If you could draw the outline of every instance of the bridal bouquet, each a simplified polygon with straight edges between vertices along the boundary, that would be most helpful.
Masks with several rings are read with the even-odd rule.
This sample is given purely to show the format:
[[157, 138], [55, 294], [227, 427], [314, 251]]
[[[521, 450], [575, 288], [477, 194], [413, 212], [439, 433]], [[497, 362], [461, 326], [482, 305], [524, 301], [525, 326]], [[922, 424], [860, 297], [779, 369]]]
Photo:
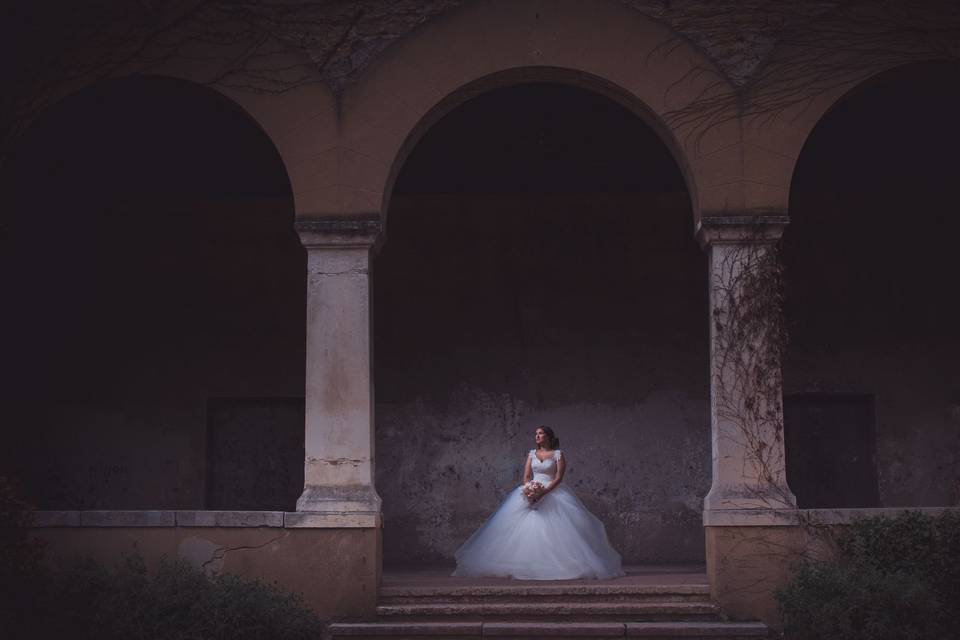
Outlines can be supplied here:
[[544, 485], [537, 481], [532, 481], [524, 484], [522, 488], [522, 493], [531, 505], [533, 505], [538, 497], [544, 492]]

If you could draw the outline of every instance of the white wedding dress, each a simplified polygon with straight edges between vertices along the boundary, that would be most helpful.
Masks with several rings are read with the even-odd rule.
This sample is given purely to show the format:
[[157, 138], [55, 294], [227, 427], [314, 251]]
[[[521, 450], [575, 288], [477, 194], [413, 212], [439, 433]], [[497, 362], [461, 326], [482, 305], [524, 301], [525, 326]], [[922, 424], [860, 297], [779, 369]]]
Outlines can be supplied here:
[[[498, 509], [455, 553], [457, 564], [454, 576], [477, 577], [508, 577], [531, 580], [556, 580], [586, 578], [604, 579], [623, 575], [620, 555], [610, 546], [603, 523], [589, 512], [572, 491], [562, 482], [532, 506], [522, 494], [522, 485], [511, 492]], [[554, 479], [562, 453], [558, 448], [548, 460], [540, 461], [533, 450], [529, 451], [534, 480], [546, 485]]]

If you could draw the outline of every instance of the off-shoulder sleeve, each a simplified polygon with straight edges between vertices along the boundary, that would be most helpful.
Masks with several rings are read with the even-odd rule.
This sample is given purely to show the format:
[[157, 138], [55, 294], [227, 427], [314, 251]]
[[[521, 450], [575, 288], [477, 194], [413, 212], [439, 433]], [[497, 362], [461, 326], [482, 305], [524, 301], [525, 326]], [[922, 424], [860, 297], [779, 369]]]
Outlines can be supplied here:
[[553, 456], [554, 460], [559, 462], [562, 458], [563, 454], [562, 450], [558, 449], [556, 451], [555, 449]]

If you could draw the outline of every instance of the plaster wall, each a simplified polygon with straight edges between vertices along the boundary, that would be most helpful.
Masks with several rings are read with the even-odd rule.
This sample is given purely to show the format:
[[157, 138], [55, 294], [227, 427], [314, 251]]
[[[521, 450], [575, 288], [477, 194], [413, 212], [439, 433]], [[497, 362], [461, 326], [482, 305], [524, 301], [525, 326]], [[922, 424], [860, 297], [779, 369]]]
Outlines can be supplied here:
[[395, 195], [387, 223], [387, 241], [374, 264], [377, 488], [383, 499], [385, 562], [450, 562], [455, 549], [492, 513], [506, 493], [518, 484], [534, 428], [541, 423], [555, 427], [570, 466], [565, 480], [605, 525], [612, 542], [628, 562], [703, 561], [702, 499], [710, 484], [705, 255], [694, 242], [688, 196], [681, 193], [593, 194], [585, 195]]
[[778, 626], [779, 618], [775, 592], [789, 581], [796, 563], [805, 553], [808, 542], [805, 530], [797, 526], [742, 527], [738, 526], [721, 527], [707, 526], [705, 530], [706, 540], [707, 572], [713, 597], [719, 603], [724, 614], [735, 620], [761, 620], [769, 625]]
[[374, 610], [380, 574], [379, 552], [381, 541], [379, 528], [293, 528], [275, 525], [171, 526], [95, 526], [43, 527], [31, 529], [31, 534], [45, 542], [47, 561], [55, 562], [60, 558], [90, 557], [110, 565], [120, 560], [123, 553], [138, 552], [150, 568], [154, 568], [161, 558], [178, 558], [203, 569], [209, 575], [227, 573], [279, 584], [286, 590], [299, 594], [307, 605], [324, 618], [372, 616]]

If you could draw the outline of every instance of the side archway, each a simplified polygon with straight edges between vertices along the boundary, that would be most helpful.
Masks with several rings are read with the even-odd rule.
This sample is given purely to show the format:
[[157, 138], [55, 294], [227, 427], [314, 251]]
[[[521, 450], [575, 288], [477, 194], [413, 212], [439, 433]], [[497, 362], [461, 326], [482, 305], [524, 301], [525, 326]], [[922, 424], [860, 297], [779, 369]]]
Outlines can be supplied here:
[[956, 457], [960, 392], [955, 364], [960, 353], [955, 328], [960, 322], [960, 307], [952, 293], [959, 275], [952, 247], [960, 227], [952, 211], [960, 132], [955, 114], [960, 110], [960, 69], [955, 62], [906, 65], [877, 75], [848, 92], [821, 118], [801, 152], [791, 190], [791, 222], [783, 237], [787, 309], [791, 341], [784, 364], [788, 475], [802, 507], [867, 507], [946, 506], [960, 498], [960, 466]]
[[[21, 473], [37, 505], [49, 509], [290, 509], [302, 486], [302, 409], [305, 275], [304, 256], [293, 228], [294, 210], [288, 173], [272, 141], [242, 109], [216, 92], [173, 78], [138, 76], [102, 82], [66, 98], [36, 121], [18, 149], [6, 193], [12, 249], [5, 275], [18, 302], [4, 317], [10, 343], [5, 364], [16, 376], [11, 380], [16, 443], [5, 450], [19, 454], [9, 467]], [[258, 448], [237, 438], [258, 421], [277, 437], [262, 460], [273, 467], [275, 481], [263, 493], [245, 481]]]

